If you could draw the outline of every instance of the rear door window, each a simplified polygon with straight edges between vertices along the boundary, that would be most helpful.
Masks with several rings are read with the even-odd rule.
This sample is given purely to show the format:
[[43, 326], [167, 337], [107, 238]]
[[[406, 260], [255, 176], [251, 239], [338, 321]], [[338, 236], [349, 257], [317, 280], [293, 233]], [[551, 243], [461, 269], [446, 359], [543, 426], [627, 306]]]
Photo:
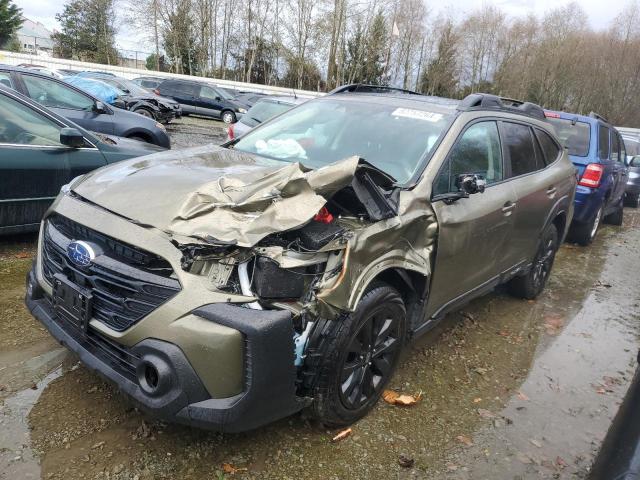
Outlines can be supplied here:
[[602, 160], [607, 160], [609, 157], [609, 128], [603, 125], [598, 124], [598, 144], [599, 158]]
[[545, 132], [541, 130], [536, 128], [535, 132], [538, 139], [544, 155], [545, 164], [549, 165], [557, 160], [561, 153], [561, 149], [556, 142], [552, 139], [550, 135]]
[[511, 167], [511, 177], [515, 177], [533, 172], [544, 167], [542, 161], [536, 153], [533, 140], [532, 131], [530, 127], [526, 125], [508, 122], [502, 122], [504, 135], [503, 139], [510, 159]]

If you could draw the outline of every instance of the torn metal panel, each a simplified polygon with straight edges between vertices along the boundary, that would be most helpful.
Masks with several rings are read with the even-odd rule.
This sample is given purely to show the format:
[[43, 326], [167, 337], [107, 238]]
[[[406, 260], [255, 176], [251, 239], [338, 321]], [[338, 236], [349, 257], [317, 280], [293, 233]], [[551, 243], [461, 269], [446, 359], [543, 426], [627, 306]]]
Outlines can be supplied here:
[[372, 280], [386, 269], [397, 268], [414, 271], [428, 277], [431, 270], [431, 256], [434, 250], [437, 231], [437, 222], [435, 214], [428, 201], [417, 192], [403, 190], [400, 194], [400, 205], [398, 215], [375, 223], [351, 222], [353, 236], [349, 240], [341, 279], [334, 285], [319, 291], [316, 296], [317, 305], [312, 306], [318, 315], [331, 318], [344, 311], [352, 311]]

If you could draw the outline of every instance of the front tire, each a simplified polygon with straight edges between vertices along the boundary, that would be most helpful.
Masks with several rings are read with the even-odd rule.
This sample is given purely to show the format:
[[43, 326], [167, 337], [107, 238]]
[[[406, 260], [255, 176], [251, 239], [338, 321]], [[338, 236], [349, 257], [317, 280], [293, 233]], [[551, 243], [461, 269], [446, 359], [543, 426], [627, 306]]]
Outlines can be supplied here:
[[319, 319], [310, 338], [304, 369], [304, 377], [314, 401], [310, 408], [313, 416], [329, 428], [342, 427], [353, 423], [366, 415], [377, 402], [396, 368], [406, 336], [406, 310], [400, 294], [393, 288], [385, 284], [375, 284], [363, 297], [354, 313], [334, 320]]
[[221, 118], [224, 123], [229, 124], [235, 123], [237, 120], [235, 113], [231, 111], [223, 111], [221, 115]]
[[155, 120], [155, 117], [151, 111], [145, 108], [140, 108], [134, 111], [134, 112], [145, 117], [150, 118]]
[[554, 224], [550, 224], [544, 231], [540, 240], [538, 250], [532, 264], [531, 268], [527, 274], [513, 278], [508, 284], [509, 293], [516, 297], [531, 300], [537, 298], [544, 289], [552, 268], [556, 252], [559, 246], [557, 229]]

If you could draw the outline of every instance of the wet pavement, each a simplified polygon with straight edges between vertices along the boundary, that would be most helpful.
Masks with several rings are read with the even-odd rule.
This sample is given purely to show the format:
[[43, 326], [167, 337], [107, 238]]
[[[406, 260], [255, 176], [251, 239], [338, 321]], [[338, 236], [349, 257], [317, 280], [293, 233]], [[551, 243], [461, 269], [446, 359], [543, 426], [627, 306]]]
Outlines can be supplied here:
[[[640, 211], [626, 209], [624, 227], [604, 226], [591, 248], [564, 245], [559, 252], [547, 289], [537, 301], [515, 300], [499, 290], [467, 305], [462, 311], [447, 316], [442, 325], [409, 347], [390, 388], [423, 396], [419, 403], [406, 409], [381, 402], [370, 415], [353, 426], [353, 434], [339, 443], [330, 442], [336, 431], [327, 431], [300, 414], [246, 434], [224, 435], [153, 421], [132, 407], [116, 390], [80, 365], [75, 357], [59, 346], [23, 307], [24, 277], [30, 267], [35, 247], [35, 236], [0, 238], [0, 409], [0, 479], [42, 478], [49, 479], [193, 479], [244, 478], [373, 479], [404, 478], [491, 479], [584, 478], [632, 377], [640, 341], [638, 279], [640, 268]], [[220, 132], [220, 123], [188, 117], [172, 125], [174, 144], [186, 141], [179, 132], [206, 137], [210, 128]], [[243, 470], [233, 475], [223, 472], [225, 462]]]

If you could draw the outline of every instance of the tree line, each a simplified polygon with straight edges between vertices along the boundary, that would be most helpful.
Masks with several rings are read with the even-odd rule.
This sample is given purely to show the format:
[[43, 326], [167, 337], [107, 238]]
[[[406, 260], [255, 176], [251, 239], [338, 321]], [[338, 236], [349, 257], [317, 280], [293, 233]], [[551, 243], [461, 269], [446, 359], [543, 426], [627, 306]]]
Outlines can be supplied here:
[[535, 102], [546, 107], [584, 113], [596, 111], [618, 124], [640, 125], [640, 111], [635, 104], [640, 95], [640, 1], [628, 2], [606, 29], [594, 30], [578, 2], [552, 10], [539, 17], [510, 18], [498, 7], [487, 5], [459, 17], [432, 11], [424, 0], [69, 0], [57, 17], [62, 27], [54, 36], [59, 56], [115, 64], [115, 35], [119, 24], [126, 22], [155, 52], [146, 60], [149, 69], [295, 88], [326, 91], [345, 83], [366, 83], [396, 86], [428, 94], [456, 98], [480, 91]]

